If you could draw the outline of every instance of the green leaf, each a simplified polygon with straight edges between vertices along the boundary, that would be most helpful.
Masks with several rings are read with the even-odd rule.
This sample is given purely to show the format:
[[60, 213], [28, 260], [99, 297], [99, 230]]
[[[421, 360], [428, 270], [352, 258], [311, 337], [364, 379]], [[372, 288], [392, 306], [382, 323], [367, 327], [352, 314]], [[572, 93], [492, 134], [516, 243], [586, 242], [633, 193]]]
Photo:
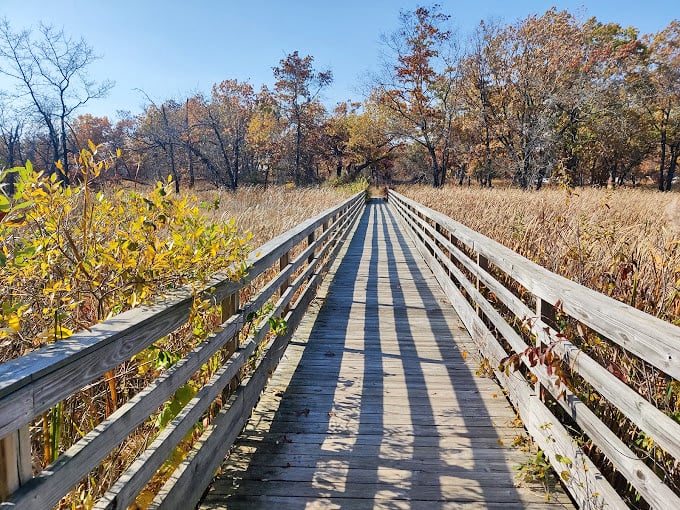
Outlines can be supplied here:
[[11, 205], [9, 200], [4, 195], [0, 194], [0, 212], [7, 212], [11, 209]]

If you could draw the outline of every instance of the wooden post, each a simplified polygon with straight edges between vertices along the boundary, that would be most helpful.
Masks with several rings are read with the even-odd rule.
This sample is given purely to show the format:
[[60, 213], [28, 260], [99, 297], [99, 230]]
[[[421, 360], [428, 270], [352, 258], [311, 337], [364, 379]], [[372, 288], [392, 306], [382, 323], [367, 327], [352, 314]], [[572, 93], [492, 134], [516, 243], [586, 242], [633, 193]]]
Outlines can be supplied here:
[[32, 478], [32, 466], [31, 449], [29, 429], [28, 424], [20, 429], [11, 433], [0, 440], [0, 502], [5, 500], [22, 485]]
[[[314, 243], [316, 237], [315, 236], [315, 231], [314, 231], [308, 235], [307, 241], [307, 245], [310, 246]], [[307, 259], [307, 263], [310, 264], [313, 262], [315, 255], [314, 251]]]
[[[289, 263], [289, 252], [285, 252], [287, 253], [283, 254], [279, 261], [279, 266], [281, 271], [287, 267]], [[283, 295], [290, 284], [290, 276], [283, 281], [283, 282], [279, 289], [279, 297], [283, 296]], [[291, 304], [287, 304], [282, 312], [284, 316], [289, 310]]]
[[536, 303], [536, 315], [538, 319], [539, 319], [547, 325], [556, 330], [557, 321], [556, 320], [557, 313], [555, 307], [551, 304], [545, 301], [539, 297], [535, 295]]
[[[553, 329], [556, 329], [556, 310], [554, 306], [538, 296], [535, 296], [536, 304], [536, 315], [538, 319]], [[545, 400], [546, 390], [540, 382], [536, 382], [535, 387], [536, 394], [538, 395], [541, 400]], [[538, 335], [536, 335], [536, 347], [539, 348], [544, 344]]]
[[[223, 300], [221, 304], [221, 308], [222, 322], [225, 322], [238, 311], [240, 305], [239, 300], [239, 291], [236, 291]], [[239, 337], [240, 332], [237, 332], [233, 338], [226, 344], [226, 356], [228, 360], [238, 347]], [[239, 384], [239, 377], [237, 376], [231, 380], [229, 384], [222, 393], [222, 402], [225, 403], [228, 399], [231, 393]]]
[[[476, 260], [478, 265], [480, 269], [484, 271], [488, 271], [489, 267], [489, 263], [488, 259], [484, 256], [477, 252]], [[476, 289], [480, 292], [483, 285], [481, 278], [480, 279], [479, 274], [476, 278]], [[478, 304], [476, 304], [475, 307], [477, 311], [478, 316], [483, 318], [483, 314]]]

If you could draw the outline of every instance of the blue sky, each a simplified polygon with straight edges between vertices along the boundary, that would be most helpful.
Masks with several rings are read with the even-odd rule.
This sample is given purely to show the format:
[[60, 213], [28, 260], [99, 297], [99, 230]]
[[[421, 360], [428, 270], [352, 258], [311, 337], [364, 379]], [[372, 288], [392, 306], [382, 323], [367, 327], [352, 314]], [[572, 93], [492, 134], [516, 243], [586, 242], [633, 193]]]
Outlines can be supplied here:
[[[262, 84], [273, 85], [272, 67], [288, 54], [298, 49], [301, 55], [314, 55], [316, 69], [332, 69], [335, 82], [326, 90], [324, 100], [328, 106], [346, 99], [361, 99], [360, 85], [370, 71], [377, 69], [381, 48], [379, 35], [392, 33], [398, 25], [398, 12], [434, 2], [374, 0], [297, 1], [293, 0], [183, 0], [0, 0], [0, 17], [7, 17], [15, 30], [36, 25], [39, 20], [62, 28], [73, 37], [83, 36], [102, 58], [91, 69], [90, 75], [96, 79], [112, 79], [117, 83], [107, 98], [88, 103], [82, 112], [116, 117], [116, 110], [140, 111], [147, 99], [136, 89], [143, 89], [155, 102], [173, 98], [180, 99], [197, 92], [208, 93], [213, 83], [229, 78], [249, 80], [257, 90]], [[480, 20], [492, 17], [509, 23], [533, 13], [541, 13], [553, 6], [586, 17], [595, 16], [602, 21], [636, 26], [643, 33], [659, 31], [680, 14], [677, 0], [558, 1], [500, 0], [439, 0], [442, 11], [450, 15], [462, 35], [468, 34]], [[7, 87], [6, 82], [0, 81], [0, 88]]]

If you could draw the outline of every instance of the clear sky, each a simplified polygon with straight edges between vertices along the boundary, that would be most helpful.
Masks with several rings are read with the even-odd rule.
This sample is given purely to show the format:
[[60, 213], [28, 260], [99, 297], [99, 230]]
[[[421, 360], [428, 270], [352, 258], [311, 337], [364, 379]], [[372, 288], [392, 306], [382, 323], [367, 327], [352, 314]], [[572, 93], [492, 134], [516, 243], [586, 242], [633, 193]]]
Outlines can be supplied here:
[[[0, 0], [0, 17], [7, 17], [15, 31], [34, 26], [40, 21], [60, 27], [74, 37], [82, 36], [103, 58], [91, 67], [90, 77], [101, 80], [107, 78], [117, 82], [108, 97], [88, 103], [82, 111], [115, 118], [117, 109], [138, 113], [147, 101], [137, 89], [142, 89], [157, 103], [170, 98], [181, 99], [197, 92], [208, 93], [213, 84], [229, 78], [248, 80], [258, 90], [262, 84], [273, 85], [272, 67], [296, 49], [303, 55], [313, 55], [316, 69], [333, 71], [334, 83], [326, 90], [324, 100], [329, 106], [346, 99], [362, 99], [359, 85], [370, 70], [377, 69], [381, 50], [380, 35], [392, 33], [398, 25], [398, 12], [437, 2], [401, 0], [110, 0]], [[523, 0], [439, 0], [443, 12], [449, 14], [463, 36], [469, 34], [481, 19], [495, 18], [510, 23], [531, 14], [541, 14], [554, 5], [583, 17], [595, 16], [602, 21], [637, 27], [643, 33], [659, 31], [680, 15], [678, 0], [535, 1]], [[0, 81], [0, 89], [8, 86]]]

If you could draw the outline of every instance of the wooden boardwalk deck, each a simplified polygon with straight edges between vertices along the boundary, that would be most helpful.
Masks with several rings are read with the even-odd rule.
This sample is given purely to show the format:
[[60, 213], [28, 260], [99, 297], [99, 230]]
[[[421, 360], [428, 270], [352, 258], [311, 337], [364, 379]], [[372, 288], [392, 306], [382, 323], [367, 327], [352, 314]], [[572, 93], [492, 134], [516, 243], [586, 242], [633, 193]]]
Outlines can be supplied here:
[[334, 266], [313, 311], [303, 322], [253, 415], [199, 508], [203, 509], [248, 508], [571, 508], [570, 500], [557, 488], [552, 490], [549, 502], [542, 487], [517, 486], [516, 467], [533, 455], [510, 445], [524, 430], [515, 426], [515, 414], [493, 379], [474, 375], [480, 363], [473, 343], [431, 273], [400, 228], [386, 203], [377, 201], [367, 207], [341, 260]]

